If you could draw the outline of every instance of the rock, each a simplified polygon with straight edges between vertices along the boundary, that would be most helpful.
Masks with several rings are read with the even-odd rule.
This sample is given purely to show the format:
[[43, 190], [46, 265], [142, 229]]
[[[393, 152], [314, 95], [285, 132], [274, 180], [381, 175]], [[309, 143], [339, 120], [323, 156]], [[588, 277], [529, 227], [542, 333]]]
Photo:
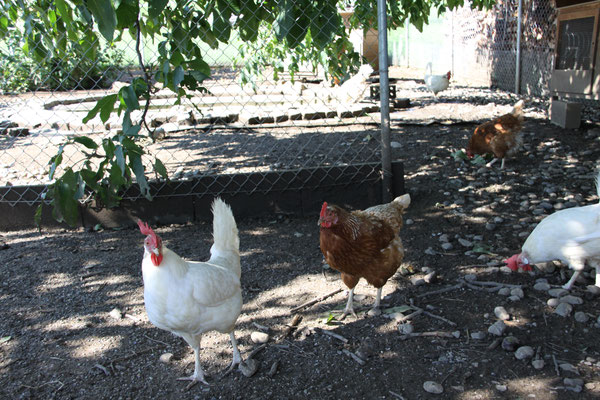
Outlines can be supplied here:
[[532, 347], [528, 346], [523, 346], [518, 348], [515, 352], [515, 356], [518, 360], [522, 360], [527, 359], [533, 357], [534, 353], [534, 349]]
[[239, 369], [245, 377], [250, 377], [252, 376], [257, 372], [259, 364], [256, 360], [252, 358], [253, 359], [247, 359], [239, 364]]
[[573, 305], [578, 305], [583, 304], [583, 299], [579, 297], [571, 295], [567, 295], [560, 298], [559, 299], [560, 302], [563, 303], [567, 303]]
[[401, 143], [394, 141], [390, 142], [391, 149], [392, 148], [400, 148], [402, 147]]
[[498, 384], [494, 387], [496, 387], [496, 391], [497, 390], [500, 392], [506, 392], [508, 389], [506, 385]]
[[463, 247], [469, 248], [473, 246], [473, 243], [471, 241], [461, 238], [459, 238], [458, 241]]
[[443, 250], [448, 251], [448, 250], [452, 250], [453, 249], [453, 245], [452, 244], [448, 242], [443, 242], [441, 246]]
[[267, 343], [269, 339], [269, 334], [268, 334], [264, 332], [257, 331], [255, 331], [251, 333], [251, 340], [253, 343], [260, 344]]
[[580, 311], [575, 313], [574, 317], [576, 321], [581, 323], [585, 323], [589, 321], [589, 318], [587, 314], [583, 312]]
[[425, 284], [426, 283], [424, 279], [422, 278], [414, 277], [410, 279], [411, 283], [415, 286], [420, 286]]
[[567, 363], [561, 363], [563, 364], [559, 364], [559, 368], [564, 371], [566, 372], [570, 372], [579, 375], [579, 371], [571, 364]]
[[561, 297], [568, 294], [569, 292], [568, 290], [561, 288], [553, 288], [555, 289], [550, 289], [548, 292], [550, 296], [555, 297]]
[[541, 291], [546, 291], [550, 290], [551, 286], [546, 282], [537, 282], [533, 287], [534, 290]]
[[475, 340], [481, 340], [485, 339], [486, 335], [486, 333], [485, 332], [477, 331], [471, 333], [471, 338]]
[[171, 353], [164, 353], [159, 357], [159, 361], [163, 363], [169, 363], [173, 358], [173, 354]]
[[426, 392], [434, 394], [440, 394], [444, 392], [443, 386], [440, 384], [436, 382], [432, 381], [427, 381], [423, 383], [423, 388]]
[[516, 296], [521, 299], [524, 298], [524, 292], [522, 289], [518, 288], [515, 288], [510, 291], [511, 296]]
[[501, 306], [495, 307], [494, 312], [495, 316], [501, 320], [506, 320], [510, 319], [510, 315], [509, 314], [504, 307]]
[[378, 316], [382, 313], [380, 308], [371, 308], [367, 313], [368, 316]]
[[429, 273], [423, 278], [425, 282], [429, 284], [430, 283], [434, 283], [436, 280], [437, 273], [434, 271], [433, 271]]
[[404, 222], [405, 225], [410, 225], [414, 224], [414, 220], [413, 220], [409, 218], [410, 219], [406, 219]]
[[477, 279], [477, 275], [473, 274], [466, 274], [464, 277], [465, 281], [470, 282], [476, 281]]
[[532, 365], [535, 369], [539, 370], [543, 368], [545, 364], [544, 360], [540, 359], [537, 359], [532, 361]]
[[573, 306], [571, 304], [565, 303], [560, 303], [556, 308], [554, 312], [556, 314], [560, 316], [565, 317], [569, 316], [573, 310]]
[[520, 340], [517, 337], [513, 336], [508, 336], [502, 340], [502, 342], [501, 346], [503, 350], [508, 351], [515, 351], [520, 344]]
[[596, 296], [600, 294], [600, 287], [593, 285], [588, 285], [587, 287], [587, 291], [592, 294]]
[[400, 334], [404, 335], [408, 334], [413, 333], [414, 329], [413, 325], [410, 323], [403, 323], [398, 325], [398, 329]]
[[583, 387], [584, 383], [585, 382], [581, 379], [577, 378], [565, 378], [563, 381], [564, 385], [567, 386], [576, 387], [578, 386]]
[[496, 336], [502, 336], [502, 335], [506, 329], [506, 326], [503, 321], [498, 321], [491, 325], [488, 329], [488, 333], [489, 333]]
[[551, 298], [547, 300], [547, 305], [551, 307], [557, 307], [560, 303], [559, 299], [555, 298]]
[[518, 296], [512, 295], [508, 297], [508, 300], [512, 302], [520, 301], [522, 299]]
[[428, 247], [424, 252], [425, 254], [430, 255], [437, 255], [437, 252], [430, 247]]
[[509, 296], [511, 291], [510, 288], [504, 287], [498, 291], [498, 293], [499, 295], [504, 296]]
[[110, 311], [109, 315], [111, 318], [119, 320], [123, 318], [123, 313], [120, 309], [116, 308], [114, 308], [114, 309]]

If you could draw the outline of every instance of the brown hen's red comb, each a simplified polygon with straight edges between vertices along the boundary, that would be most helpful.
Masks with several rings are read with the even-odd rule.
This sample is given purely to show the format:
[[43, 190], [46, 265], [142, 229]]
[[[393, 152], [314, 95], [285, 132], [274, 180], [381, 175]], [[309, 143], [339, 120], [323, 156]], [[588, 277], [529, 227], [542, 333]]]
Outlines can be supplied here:
[[327, 208], [328, 205], [327, 202], [324, 202], [322, 206], [321, 213], [320, 211], [320, 216], [321, 218], [325, 216], [325, 212]]

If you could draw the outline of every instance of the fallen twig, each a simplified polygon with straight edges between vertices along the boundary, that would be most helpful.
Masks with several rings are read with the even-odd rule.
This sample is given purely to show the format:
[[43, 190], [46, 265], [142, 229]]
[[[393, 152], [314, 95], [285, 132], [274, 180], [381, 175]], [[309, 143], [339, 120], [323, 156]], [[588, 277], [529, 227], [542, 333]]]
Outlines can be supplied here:
[[401, 400], [405, 400], [405, 398], [401, 395], [392, 391], [389, 391], [389, 394], [396, 398], [400, 399]]
[[445, 377], [444, 377], [440, 383], [440, 385], [443, 385], [446, 380], [458, 369], [458, 366], [456, 365], [454, 365]]
[[[425, 311], [422, 309], [418, 308], [417, 311], [414, 312], [406, 316], [404, 316], [396, 320], [399, 323], [401, 323], [411, 319], [423, 313]], [[413, 305], [412, 307], [414, 307]]]
[[317, 328], [313, 328], [317, 331], [335, 338], [343, 342], [344, 343], [348, 343], [348, 339], [340, 335], [328, 330]]
[[473, 281], [469, 281], [469, 283], [484, 286], [500, 287], [500, 288], [504, 287], [513, 288], [522, 288], [523, 286], [524, 285], [503, 283], [490, 281], [479, 281], [475, 280]]
[[253, 322], [253, 325], [258, 329], [264, 332], [265, 332], [269, 331], [269, 327], [262, 325], [256, 322]]
[[291, 309], [289, 312], [294, 313], [306, 307], [311, 306], [328, 298], [342, 291], [344, 289], [339, 288], [327, 294], [321, 296], [315, 299], [311, 300]]
[[139, 322], [142, 321], [141, 319], [137, 317], [127, 313], [126, 314], [125, 312], [124, 317], [132, 320], [135, 322]]
[[148, 339], [154, 342], [162, 344], [166, 346], [169, 346], [169, 344], [165, 342], [155, 339], [152, 338], [144, 334], [143, 336]]
[[419, 298], [425, 297], [427, 296], [439, 294], [459, 289], [463, 286], [463, 283], [458, 283], [458, 284], [441, 289], [434, 291], [420, 294], [415, 297]]
[[555, 369], [555, 371], [558, 377], [559, 375], [560, 377], [560, 372], [559, 368], [555, 355], [553, 354], [552, 356]]
[[413, 305], [410, 305], [414, 308], [418, 310], [416, 311], [420, 311], [426, 315], [433, 318], [438, 319], [442, 321], [447, 323], [452, 326], [456, 326], [457, 324], [445, 318], [432, 313]]
[[366, 363], [365, 361], [354, 353], [346, 349], [343, 349], [342, 352], [347, 355], [354, 359], [357, 363], [361, 365], [365, 365]]
[[266, 343], [264, 344], [262, 344], [251, 351], [251, 352], [246, 359], [246, 360], [251, 359], [257, 354], [264, 349], [267, 345]]
[[291, 332], [300, 322], [302, 318], [300, 314], [295, 314], [290, 324], [286, 326], [286, 327], [281, 335], [277, 341], [279, 342], [286, 338]]
[[267, 374], [269, 377], [273, 377], [276, 373], [279, 365], [279, 360], [276, 360], [271, 366]]
[[480, 287], [471, 283], [472, 282], [467, 282], [461, 279], [460, 281], [461, 283], [469, 288], [480, 291], [489, 292], [493, 292], [497, 291], [502, 287], [494, 287], [488, 288]]
[[440, 331], [431, 331], [427, 332], [422, 332], [412, 333], [399, 336], [401, 340], [405, 340], [409, 338], [416, 337], [436, 337], [455, 338], [454, 334], [450, 332]]
[[110, 376], [110, 374], [107, 368], [103, 366], [102, 365], [97, 363], [97, 364], [94, 365], [94, 368], [97, 368], [101, 370], [105, 375]]

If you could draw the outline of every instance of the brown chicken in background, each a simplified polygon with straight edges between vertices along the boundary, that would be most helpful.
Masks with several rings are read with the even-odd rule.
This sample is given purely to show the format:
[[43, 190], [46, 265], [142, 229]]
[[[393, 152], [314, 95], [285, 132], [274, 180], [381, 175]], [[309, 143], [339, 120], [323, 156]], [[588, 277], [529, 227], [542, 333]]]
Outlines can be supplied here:
[[354, 289], [361, 277], [377, 288], [377, 295], [370, 315], [379, 313], [382, 289], [386, 282], [397, 270], [400, 266], [404, 256], [404, 249], [399, 234], [403, 223], [402, 216], [405, 210], [410, 205], [410, 196], [406, 194], [396, 198], [390, 203], [374, 206], [362, 211], [349, 212], [336, 205], [329, 205], [325, 202], [322, 207], [319, 220], [320, 230], [320, 247], [325, 259], [330, 266], [341, 273], [342, 280], [350, 290], [346, 307], [340, 319], [351, 313], [356, 317], [353, 307], [353, 297]]
[[478, 126], [469, 141], [466, 151], [467, 156], [471, 158], [476, 154], [484, 155], [492, 152], [495, 158], [485, 166], [489, 167], [495, 163], [498, 159], [502, 159], [501, 169], [504, 169], [505, 159], [506, 156], [512, 156], [522, 144], [522, 138], [520, 132], [522, 127], [523, 115], [523, 100], [519, 100], [513, 107], [512, 111], [493, 120], [482, 124]]

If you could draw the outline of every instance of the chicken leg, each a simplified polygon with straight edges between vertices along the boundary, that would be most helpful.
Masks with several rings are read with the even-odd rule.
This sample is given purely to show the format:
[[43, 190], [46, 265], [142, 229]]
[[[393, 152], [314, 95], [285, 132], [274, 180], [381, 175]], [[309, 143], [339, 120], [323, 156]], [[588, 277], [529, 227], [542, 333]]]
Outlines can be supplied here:
[[200, 382], [210, 387], [210, 384], [206, 381], [205, 377], [204, 372], [200, 364], [199, 349], [200, 349], [198, 345], [198, 349], [194, 348], [195, 360], [195, 367], [194, 374], [188, 377], [181, 377], [176, 380], [183, 381], [192, 381], [188, 384], [187, 389], [188, 389]]
[[340, 320], [343, 320], [350, 313], [357, 319], [358, 319], [357, 315], [354, 310], [353, 307], [353, 298], [354, 288], [352, 288], [349, 293], [348, 296], [348, 300], [345, 308], [344, 311], [340, 317]]
[[231, 365], [229, 367], [225, 373], [225, 375], [229, 374], [233, 369], [234, 367], [239, 365], [242, 361], [241, 355], [239, 350], [238, 348], [237, 341], [235, 337], [233, 330], [229, 335], [230, 335], [230, 339], [233, 349], [233, 357]]
[[368, 315], [372, 316], [376, 316], [381, 314], [380, 305], [382, 292], [382, 288], [378, 288], [377, 291], [376, 298], [372, 308], [369, 310]]

